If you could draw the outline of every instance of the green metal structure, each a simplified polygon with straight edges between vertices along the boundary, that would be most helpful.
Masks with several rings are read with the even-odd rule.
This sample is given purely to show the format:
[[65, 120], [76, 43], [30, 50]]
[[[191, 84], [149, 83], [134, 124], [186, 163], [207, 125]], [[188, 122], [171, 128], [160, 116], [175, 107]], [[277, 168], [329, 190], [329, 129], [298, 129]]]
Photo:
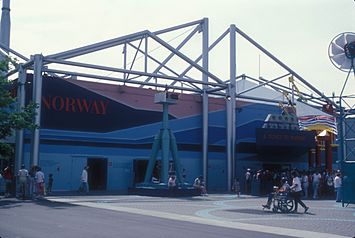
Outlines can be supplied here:
[[144, 181], [145, 184], [150, 184], [152, 178], [154, 167], [155, 167], [159, 151], [161, 151], [160, 183], [164, 185], [168, 183], [169, 176], [170, 152], [172, 159], [174, 168], [174, 172], [176, 176], [178, 185], [183, 183], [182, 177], [180, 161], [178, 157], [178, 151], [175, 137], [173, 133], [169, 128], [168, 124], [169, 120], [169, 116], [168, 109], [169, 105], [177, 103], [176, 102], [178, 94], [166, 92], [159, 93], [155, 95], [155, 103], [162, 104], [163, 108], [163, 112], [162, 127], [155, 137], [153, 142], [152, 151], [148, 165]]

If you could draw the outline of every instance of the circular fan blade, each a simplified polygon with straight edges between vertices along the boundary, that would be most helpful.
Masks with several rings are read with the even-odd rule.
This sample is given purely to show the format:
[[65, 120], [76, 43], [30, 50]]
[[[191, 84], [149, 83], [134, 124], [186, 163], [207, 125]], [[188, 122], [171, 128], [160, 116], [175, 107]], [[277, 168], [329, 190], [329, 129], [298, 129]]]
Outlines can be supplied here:
[[338, 64], [336, 65], [341, 66], [346, 60], [347, 62], [347, 58], [344, 52], [343, 54], [339, 54], [332, 57], [331, 58], [335, 64]]
[[345, 34], [341, 34], [340, 36], [335, 39], [335, 42], [339, 47], [344, 48], [344, 47], [346, 43]]
[[343, 53], [344, 53], [344, 49], [339, 46], [333, 42], [331, 44], [331, 52], [333, 56], [336, 55]]
[[337, 68], [344, 72], [355, 71], [354, 67], [355, 61], [354, 55], [355, 33], [351, 32], [343, 32], [334, 37], [331, 41], [328, 47], [328, 55], [330, 59], [332, 64]]
[[355, 34], [351, 33], [347, 33], [345, 37], [346, 39], [346, 43], [355, 42]]
[[349, 70], [351, 67], [351, 60], [345, 60], [344, 62], [340, 67], [340, 69], [345, 70]]

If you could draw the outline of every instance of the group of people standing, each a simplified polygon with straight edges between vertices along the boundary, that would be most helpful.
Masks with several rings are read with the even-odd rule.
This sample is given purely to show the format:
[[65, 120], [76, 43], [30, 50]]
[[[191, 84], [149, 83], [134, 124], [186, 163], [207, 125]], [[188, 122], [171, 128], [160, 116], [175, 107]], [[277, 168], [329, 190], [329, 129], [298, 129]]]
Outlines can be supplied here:
[[[14, 174], [10, 166], [6, 166], [3, 171], [2, 175], [5, 181], [6, 186], [5, 189], [5, 197], [10, 197], [15, 195], [15, 194], [19, 197], [23, 199], [28, 198], [35, 198], [44, 196], [46, 194], [45, 183], [45, 177], [43, 172], [39, 166], [34, 166], [28, 171], [23, 164], [21, 167], [17, 173], [18, 174]], [[51, 192], [53, 181], [53, 177], [50, 173], [48, 180], [48, 184], [47, 191]], [[18, 187], [17, 191], [14, 191], [14, 185], [17, 181]]]
[[[334, 196], [334, 192], [340, 191], [341, 183], [341, 174], [339, 170], [331, 173], [325, 171], [321, 172], [317, 171], [306, 171], [304, 170], [300, 172], [297, 170], [293, 170], [297, 172], [299, 178], [301, 183], [302, 193], [302, 198], [309, 199], [318, 199], [324, 197], [330, 197]], [[281, 178], [286, 178], [288, 182], [292, 181], [292, 171], [290, 170], [279, 171], [263, 170], [259, 170], [253, 173], [249, 168], [245, 173], [244, 186], [244, 194], [251, 194], [251, 189], [258, 191], [258, 195], [266, 195], [272, 190], [273, 186], [280, 186], [281, 182]], [[335, 178], [338, 177], [336, 184], [335, 182]]]
[[[14, 173], [10, 166], [6, 166], [0, 173], [0, 177], [5, 181], [5, 192], [4, 196], [9, 197], [16, 196], [23, 199], [30, 198], [30, 199], [42, 197], [51, 193], [52, 193], [53, 182], [54, 182], [53, 174], [49, 174], [47, 184], [45, 180], [45, 175], [40, 166], [34, 166], [29, 170], [26, 169], [24, 165], [22, 165], [18, 172]], [[88, 193], [89, 191], [88, 176], [88, 172], [89, 166], [85, 166], [81, 174], [79, 192]], [[15, 191], [15, 185], [17, 182], [17, 191]]]

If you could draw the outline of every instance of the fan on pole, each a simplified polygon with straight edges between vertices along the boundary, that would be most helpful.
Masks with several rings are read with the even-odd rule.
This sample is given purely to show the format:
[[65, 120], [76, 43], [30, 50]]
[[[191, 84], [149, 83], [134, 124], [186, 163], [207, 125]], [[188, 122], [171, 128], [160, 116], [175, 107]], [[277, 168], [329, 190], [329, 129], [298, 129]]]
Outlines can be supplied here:
[[329, 57], [334, 66], [339, 69], [346, 72], [350, 71], [354, 71], [354, 67], [355, 61], [354, 63], [355, 55], [355, 33], [350, 32], [346, 32], [338, 35], [332, 40], [329, 46], [328, 51]]

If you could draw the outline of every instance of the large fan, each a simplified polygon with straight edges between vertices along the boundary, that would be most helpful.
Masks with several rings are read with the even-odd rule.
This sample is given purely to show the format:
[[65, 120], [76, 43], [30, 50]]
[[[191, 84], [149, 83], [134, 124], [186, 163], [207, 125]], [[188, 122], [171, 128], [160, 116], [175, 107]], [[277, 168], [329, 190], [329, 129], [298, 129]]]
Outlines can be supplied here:
[[328, 51], [329, 57], [334, 66], [343, 71], [344, 71], [348, 72], [352, 70], [354, 71], [355, 63], [355, 33], [350, 32], [346, 32], [338, 35], [332, 40], [329, 46]]

